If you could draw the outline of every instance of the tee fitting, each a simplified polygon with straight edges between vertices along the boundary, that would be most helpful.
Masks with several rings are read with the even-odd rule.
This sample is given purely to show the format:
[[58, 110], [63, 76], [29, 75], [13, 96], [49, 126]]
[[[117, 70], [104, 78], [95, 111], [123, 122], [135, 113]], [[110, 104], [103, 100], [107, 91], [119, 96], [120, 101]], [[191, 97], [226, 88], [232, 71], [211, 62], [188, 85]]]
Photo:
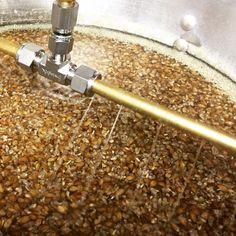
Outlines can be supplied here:
[[[44, 49], [37, 45], [31, 43], [25, 44], [17, 51], [17, 61], [19, 65], [25, 69], [35, 72], [37, 72], [41, 75], [47, 78], [63, 85], [71, 85], [72, 89], [87, 96], [93, 96], [92, 87], [94, 81], [101, 78], [101, 75], [95, 70], [86, 66], [82, 65], [78, 67], [71, 62], [70, 52], [72, 51], [74, 39], [73, 36], [73, 31], [77, 21], [78, 12], [79, 6], [77, 2], [73, 1], [56, 1], [53, 3], [52, 16], [52, 33], [49, 39], [48, 47], [51, 53], [45, 53]], [[66, 5], [61, 2], [71, 3]]]

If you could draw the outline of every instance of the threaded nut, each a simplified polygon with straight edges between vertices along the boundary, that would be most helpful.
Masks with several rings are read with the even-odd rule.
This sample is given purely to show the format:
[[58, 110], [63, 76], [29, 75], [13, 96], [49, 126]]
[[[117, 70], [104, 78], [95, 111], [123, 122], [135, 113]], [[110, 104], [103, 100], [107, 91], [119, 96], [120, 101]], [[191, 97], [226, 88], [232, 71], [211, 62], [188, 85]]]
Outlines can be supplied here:
[[78, 3], [75, 3], [73, 6], [66, 8], [61, 7], [57, 2], [54, 2], [53, 4], [52, 15], [51, 19], [53, 31], [56, 32], [63, 34], [67, 34], [72, 32], [77, 22], [78, 12], [79, 7]]
[[18, 50], [17, 55], [17, 62], [22, 68], [31, 72], [34, 72], [35, 70], [35, 64], [37, 56], [38, 56], [44, 52], [43, 48], [42, 48], [39, 46], [32, 43], [28, 43], [26, 44], [25, 44]]
[[75, 71], [74, 77], [72, 79], [71, 83], [71, 87], [74, 91], [78, 92], [87, 96], [93, 96], [94, 94], [92, 91], [92, 85], [95, 80], [101, 78], [101, 75], [95, 70], [86, 66], [82, 65]]
[[72, 51], [73, 47], [73, 43], [74, 41], [73, 37], [69, 36], [60, 36], [53, 34], [52, 34], [49, 39], [49, 43], [48, 46], [50, 51], [54, 54], [64, 55], [68, 54]]

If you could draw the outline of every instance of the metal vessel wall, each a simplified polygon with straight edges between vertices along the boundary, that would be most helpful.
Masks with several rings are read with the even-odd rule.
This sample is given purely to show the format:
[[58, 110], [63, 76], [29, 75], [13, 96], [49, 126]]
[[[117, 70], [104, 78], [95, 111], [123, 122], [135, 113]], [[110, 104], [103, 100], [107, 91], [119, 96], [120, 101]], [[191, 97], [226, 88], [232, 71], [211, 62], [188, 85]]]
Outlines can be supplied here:
[[[203, 60], [229, 76], [236, 81], [236, 51], [234, 46], [236, 41], [236, 1], [232, 0], [200, 0], [196, 1], [182, 0], [132, 0], [80, 0], [80, 12], [78, 24], [99, 26], [136, 34], [157, 40], [172, 47], [175, 42], [185, 34], [189, 34], [181, 28], [180, 22], [184, 16], [189, 14], [196, 18], [196, 26], [187, 37], [189, 41], [193, 41], [197, 38], [201, 42], [201, 46], [195, 46], [194, 43], [189, 43], [188, 52], [193, 55]], [[5, 25], [19, 23], [45, 23], [49, 22], [51, 5], [53, 1], [43, 0], [0, 0], [0, 25]]]

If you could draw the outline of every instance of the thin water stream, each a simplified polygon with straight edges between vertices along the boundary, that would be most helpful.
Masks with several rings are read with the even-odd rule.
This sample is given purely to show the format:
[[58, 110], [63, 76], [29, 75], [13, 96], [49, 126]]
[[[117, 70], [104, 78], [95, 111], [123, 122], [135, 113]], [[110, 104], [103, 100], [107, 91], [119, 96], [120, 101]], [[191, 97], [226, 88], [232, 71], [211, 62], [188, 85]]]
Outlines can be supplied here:
[[[13, 235], [23, 231], [37, 234], [90, 235], [131, 235], [188, 234], [233, 234], [235, 230], [236, 180], [235, 157], [199, 139], [183, 132], [130, 111], [125, 108], [97, 96], [91, 99], [72, 92], [69, 88], [56, 85], [35, 74], [28, 74], [16, 66], [14, 59], [0, 53], [0, 173], [0, 228], [1, 232]], [[236, 135], [235, 117], [236, 107], [234, 102], [213, 84], [209, 82], [199, 73], [170, 57], [136, 43], [132, 44], [124, 40], [76, 32], [73, 61], [78, 64], [86, 64], [103, 73], [104, 80], [183, 113]], [[47, 48], [48, 30], [33, 29], [4, 32], [0, 35], [18, 42], [33, 41]]]

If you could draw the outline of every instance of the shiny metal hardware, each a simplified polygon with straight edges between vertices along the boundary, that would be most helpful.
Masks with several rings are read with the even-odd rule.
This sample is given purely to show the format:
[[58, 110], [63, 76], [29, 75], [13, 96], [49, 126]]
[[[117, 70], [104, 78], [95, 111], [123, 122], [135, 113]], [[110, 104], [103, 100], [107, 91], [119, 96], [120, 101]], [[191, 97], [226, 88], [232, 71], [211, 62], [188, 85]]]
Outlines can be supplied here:
[[52, 33], [49, 39], [48, 47], [51, 53], [46, 54], [44, 50], [39, 46], [31, 43], [25, 44], [17, 51], [17, 61], [20, 66], [28, 71], [37, 72], [41, 75], [55, 82], [65, 85], [70, 85], [73, 90], [87, 96], [93, 96], [92, 88], [93, 82], [97, 79], [101, 78], [101, 75], [95, 70], [83, 65], [78, 67], [71, 62], [70, 52], [72, 51], [74, 39], [73, 38], [73, 30], [76, 24], [79, 5], [74, 1], [67, 1], [71, 4], [64, 5], [65, 1], [56, 1], [53, 3], [52, 18]]
[[16, 58], [18, 65], [19, 65], [24, 69], [28, 71], [33, 72], [37, 71], [37, 67], [36, 67], [38, 59], [43, 53], [44, 55], [44, 49], [39, 46], [32, 43], [27, 43], [29, 44], [25, 44], [17, 51]]
[[76, 70], [74, 75], [71, 81], [71, 88], [75, 91], [86, 95], [87, 96], [93, 96], [94, 94], [93, 90], [92, 92], [93, 85], [95, 80], [100, 79], [101, 79], [101, 76], [97, 71], [90, 68], [86, 66], [82, 65], [77, 69]]
[[56, 32], [62, 34], [67, 34], [72, 33], [77, 21], [79, 6], [79, 4], [75, 2], [75, 4], [71, 6], [70, 4], [68, 7], [64, 7], [60, 5], [59, 5], [57, 1], [56, 0], [53, 4], [51, 20], [53, 33], [54, 32]]
[[[31, 71], [37, 71], [42, 75], [49, 79], [53, 80], [59, 83], [66, 85], [70, 84], [72, 89], [88, 96], [92, 96], [95, 93], [127, 107], [135, 111], [149, 116], [156, 120], [160, 120], [190, 132], [228, 149], [235, 153], [236, 151], [236, 138], [230, 135], [193, 120], [180, 114], [170, 110], [158, 104], [156, 104], [145, 99], [127, 92], [121, 89], [112, 86], [100, 80], [100, 74], [91, 68], [84, 66], [78, 67], [71, 62], [70, 55], [72, 34], [63, 34], [52, 32], [55, 33], [50, 40], [51, 54], [46, 54], [41, 47], [33, 44], [24, 44], [18, 51], [18, 45], [16, 44], [7, 42], [6, 40], [0, 39], [0, 50], [12, 56], [17, 55], [18, 64]], [[73, 6], [72, 1], [71, 4], [65, 5], [60, 5], [60, 7]], [[66, 43], [62, 42], [65, 38]]]

